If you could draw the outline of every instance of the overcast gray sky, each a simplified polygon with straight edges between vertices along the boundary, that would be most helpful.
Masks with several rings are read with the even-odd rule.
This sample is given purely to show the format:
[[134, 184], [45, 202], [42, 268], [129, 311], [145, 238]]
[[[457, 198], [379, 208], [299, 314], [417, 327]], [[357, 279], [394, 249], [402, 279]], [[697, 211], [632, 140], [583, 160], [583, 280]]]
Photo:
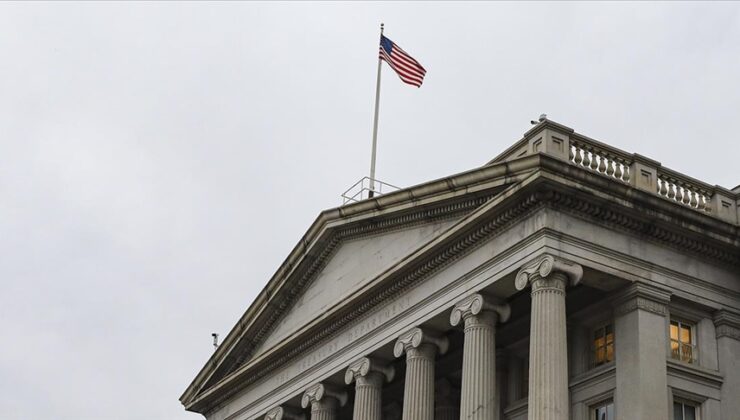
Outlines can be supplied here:
[[432, 3], [62, 3], [0, 4], [0, 370], [0, 419], [196, 419], [177, 400], [212, 352], [210, 332], [226, 334], [321, 210], [341, 204], [340, 194], [368, 171], [379, 23], [386, 22], [386, 34], [427, 67], [427, 76], [421, 89], [402, 84], [386, 66], [383, 76], [377, 177], [395, 185], [408, 186], [479, 166], [520, 138], [540, 113], [626, 151], [644, 154], [693, 177], [730, 188], [740, 183], [737, 122], [740, 111], [740, 4], [736, 3]]

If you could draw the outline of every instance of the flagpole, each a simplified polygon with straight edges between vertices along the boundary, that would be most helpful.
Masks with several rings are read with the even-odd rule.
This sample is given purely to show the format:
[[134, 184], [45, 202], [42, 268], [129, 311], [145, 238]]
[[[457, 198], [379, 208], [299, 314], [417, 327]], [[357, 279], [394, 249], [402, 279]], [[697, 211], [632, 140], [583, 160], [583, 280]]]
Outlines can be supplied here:
[[[381, 81], [381, 60], [379, 55], [378, 57], [378, 62], [376, 86], [376, 94], [375, 101], [374, 118], [372, 142], [371, 163], [370, 169], [369, 194], [368, 193], [369, 198], [374, 197], [375, 189], [375, 173], [376, 159], [377, 137], [379, 110], [380, 85]], [[382, 39], [384, 27], [384, 23], [380, 23], [380, 34]]]

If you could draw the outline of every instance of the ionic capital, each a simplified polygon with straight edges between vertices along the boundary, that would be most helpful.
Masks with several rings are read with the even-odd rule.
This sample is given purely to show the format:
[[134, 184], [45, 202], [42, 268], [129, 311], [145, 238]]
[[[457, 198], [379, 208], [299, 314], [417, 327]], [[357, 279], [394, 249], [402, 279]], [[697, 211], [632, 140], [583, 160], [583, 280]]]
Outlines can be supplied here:
[[286, 406], [278, 406], [269, 411], [265, 416], [263, 420], [306, 420], [305, 414], [296, 409], [291, 408]]
[[449, 340], [444, 336], [427, 331], [417, 327], [410, 330], [400, 335], [394, 346], [394, 353], [395, 357], [399, 357], [405, 353], [412, 349], [416, 349], [425, 344], [436, 346], [437, 351], [441, 354], [445, 354], [449, 347]]
[[510, 318], [511, 310], [509, 305], [495, 298], [485, 296], [479, 293], [477, 293], [467, 297], [460, 301], [453, 307], [450, 318], [450, 322], [452, 326], [457, 326], [463, 320], [469, 317], [478, 315], [485, 311], [491, 312], [496, 314], [499, 322], [505, 322]]
[[538, 278], [547, 279], [554, 273], [559, 273], [567, 277], [571, 285], [577, 285], [583, 277], [583, 269], [581, 265], [550, 255], [543, 255], [528, 263], [521, 268], [516, 277], [515, 284], [517, 290], [524, 290], [530, 283]]
[[360, 377], [365, 377], [371, 373], [377, 373], [383, 376], [387, 382], [391, 382], [395, 374], [395, 369], [391, 366], [376, 359], [367, 357], [363, 357], [350, 364], [345, 374], [345, 383], [348, 385]]
[[337, 400], [340, 406], [345, 406], [348, 397], [346, 392], [329, 384], [317, 383], [306, 389], [302, 397], [301, 402], [302, 407], [305, 408], [309, 407], [312, 403], [322, 402], [328, 398], [333, 398]]

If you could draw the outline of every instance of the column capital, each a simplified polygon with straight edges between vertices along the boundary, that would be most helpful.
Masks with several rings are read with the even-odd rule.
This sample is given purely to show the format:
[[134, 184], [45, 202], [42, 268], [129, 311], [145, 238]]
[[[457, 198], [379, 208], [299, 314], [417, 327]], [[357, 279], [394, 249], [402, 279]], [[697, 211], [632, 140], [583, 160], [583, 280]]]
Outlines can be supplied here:
[[485, 311], [496, 313], [499, 322], [505, 322], [509, 319], [511, 312], [510, 306], [498, 298], [490, 297], [479, 293], [475, 293], [463, 299], [453, 306], [450, 318], [450, 322], [452, 326], [457, 326], [461, 321], [471, 316], [477, 315]]
[[714, 322], [716, 329], [717, 338], [728, 337], [740, 341], [740, 314], [721, 309], [715, 312], [714, 317]]
[[523, 266], [517, 274], [515, 281], [515, 286], [517, 290], [523, 290], [533, 281], [538, 278], [546, 279], [554, 273], [559, 273], [565, 275], [569, 280], [571, 285], [577, 285], [580, 281], [583, 275], [583, 269], [581, 265], [547, 254], [538, 257]]
[[440, 354], [445, 354], [449, 347], [449, 340], [444, 336], [428, 331], [428, 330], [416, 327], [400, 335], [394, 346], [394, 356], [399, 357], [411, 349], [416, 349], [425, 344], [434, 345]]
[[263, 420], [306, 420], [305, 414], [296, 409], [290, 407], [284, 406], [278, 406], [268, 411]]
[[671, 292], [668, 290], [648, 283], [635, 282], [628, 286], [617, 294], [613, 299], [614, 315], [617, 317], [624, 315], [638, 309], [650, 312], [658, 315], [665, 316], [668, 314], [667, 306], [670, 302]]
[[367, 357], [363, 357], [350, 364], [345, 374], [345, 382], [348, 386], [359, 377], [365, 377], [369, 374], [374, 372], [383, 376], [387, 382], [391, 382], [395, 375], [395, 369], [391, 366], [374, 358]]
[[328, 398], [332, 398], [338, 401], [340, 406], [344, 406], [346, 404], [348, 397], [346, 392], [338, 388], [328, 384], [320, 383], [316, 383], [316, 384], [309, 386], [305, 391], [302, 397], [301, 402], [302, 407], [306, 409], [310, 405], [316, 402], [322, 402]]

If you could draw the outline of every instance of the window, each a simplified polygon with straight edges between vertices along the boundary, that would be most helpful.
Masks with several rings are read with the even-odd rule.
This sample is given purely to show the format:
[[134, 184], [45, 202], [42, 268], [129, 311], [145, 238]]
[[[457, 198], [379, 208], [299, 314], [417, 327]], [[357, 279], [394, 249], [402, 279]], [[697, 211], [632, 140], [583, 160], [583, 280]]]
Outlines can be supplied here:
[[696, 348], [695, 326], [681, 321], [671, 320], [670, 325], [670, 342], [672, 358], [678, 360], [689, 363], [695, 363], [697, 354]]
[[614, 360], [614, 334], [612, 325], [608, 324], [594, 330], [593, 339], [593, 345], [594, 351], [593, 355], [594, 359], [594, 366], [598, 366], [610, 362]]
[[592, 408], [591, 420], [614, 420], [614, 405], [612, 401], [608, 401], [600, 404]]
[[686, 402], [679, 401], [675, 401], [673, 407], [674, 405], [674, 420], [699, 420], [697, 407], [695, 404]]

